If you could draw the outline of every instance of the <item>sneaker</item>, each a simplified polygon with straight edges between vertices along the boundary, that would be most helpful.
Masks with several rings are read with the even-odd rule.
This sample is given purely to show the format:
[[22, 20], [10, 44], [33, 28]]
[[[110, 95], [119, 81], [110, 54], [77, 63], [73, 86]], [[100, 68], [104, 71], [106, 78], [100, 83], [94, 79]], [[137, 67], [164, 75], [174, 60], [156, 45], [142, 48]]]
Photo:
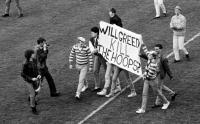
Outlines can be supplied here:
[[115, 93], [111, 92], [107, 95], [104, 96], [107, 97], [109, 98], [114, 96], [114, 94]]
[[163, 13], [163, 16], [166, 17], [167, 17], [167, 13]]
[[9, 14], [3, 14], [2, 17], [9, 17]]
[[78, 100], [80, 100], [80, 94], [76, 94], [75, 98]]
[[136, 113], [140, 114], [145, 113], [145, 110], [144, 110], [141, 108], [137, 110]]
[[51, 97], [56, 97], [60, 96], [60, 93], [58, 92], [51, 94]]
[[24, 15], [23, 14], [19, 14], [18, 18], [24, 17]]
[[153, 19], [159, 19], [160, 17], [159, 15], [158, 17], [154, 17]]
[[119, 86], [118, 85], [114, 91], [115, 94], [119, 92], [121, 92], [121, 87]]
[[82, 92], [86, 91], [88, 89], [88, 85], [84, 85], [81, 91]]
[[180, 60], [174, 60], [174, 63], [176, 63], [180, 62]]
[[190, 60], [190, 58], [189, 54], [187, 54], [185, 55], [188, 61]]
[[32, 111], [33, 114], [38, 115], [38, 113], [36, 107], [31, 107]]
[[155, 104], [150, 108], [155, 108], [162, 107], [162, 105], [158, 104], [160, 105]]
[[101, 90], [103, 91], [97, 92], [97, 95], [104, 96], [106, 95], [107, 91], [106, 89]]
[[96, 88], [91, 91], [93, 92], [100, 92], [101, 90], [101, 88]]
[[165, 103], [167, 104], [163, 104], [162, 108], [163, 110], [167, 109], [170, 104], [170, 102]]
[[134, 91], [135, 92], [131, 92], [128, 96], [128, 98], [129, 98], [133, 97], [137, 95], [138, 94]]
[[175, 101], [175, 99], [178, 94], [176, 92], [175, 94], [171, 96], [171, 101]]

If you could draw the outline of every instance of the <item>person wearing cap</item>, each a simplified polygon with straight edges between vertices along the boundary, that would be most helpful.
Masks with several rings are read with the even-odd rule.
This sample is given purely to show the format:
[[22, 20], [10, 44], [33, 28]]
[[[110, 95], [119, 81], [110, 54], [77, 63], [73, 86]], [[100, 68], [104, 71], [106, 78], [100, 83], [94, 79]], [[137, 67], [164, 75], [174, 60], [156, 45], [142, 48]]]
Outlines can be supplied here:
[[30, 106], [32, 110], [33, 115], [34, 114], [38, 114], [36, 108], [36, 102], [35, 98], [37, 94], [34, 90], [38, 88], [38, 82], [41, 78], [40, 72], [37, 66], [37, 63], [35, 58], [35, 54], [34, 50], [26, 50], [25, 52], [25, 56], [26, 60], [23, 64], [22, 68], [21, 75], [26, 82], [27, 82], [26, 85], [28, 89], [29, 93]]
[[[9, 17], [10, 8], [11, 2], [11, 0], [5, 0], [5, 6], [6, 4], [5, 13], [1, 16], [4, 17]], [[20, 17], [18, 18], [23, 17], [22, 8], [20, 6], [19, 0], [15, 0], [16, 6], [18, 10], [19, 16], [17, 17]]]
[[167, 16], [167, 12], [165, 6], [163, 2], [163, 0], [154, 0], [154, 4], [156, 12], [156, 16], [153, 18], [156, 19], [160, 18], [160, 7], [162, 9], [164, 17], [165, 17]]
[[92, 71], [93, 63], [93, 59], [90, 49], [86, 44], [86, 42], [85, 38], [81, 37], [79, 37], [77, 38], [79, 43], [75, 44], [72, 48], [71, 53], [70, 51], [69, 62], [69, 68], [72, 69], [73, 67], [72, 63], [73, 63], [74, 58], [75, 58], [76, 66], [76, 68], [79, 72], [79, 81], [76, 93], [75, 98], [79, 100], [80, 98], [81, 92], [83, 91], [83, 87], [85, 91], [88, 86], [88, 84], [83, 84], [86, 83], [86, 77], [88, 70], [88, 63], [89, 65], [89, 71]]
[[[160, 60], [159, 66], [160, 70], [159, 77], [159, 86], [162, 93], [162, 89], [163, 90], [167, 92], [171, 95], [171, 101], [174, 101], [176, 96], [177, 96], [177, 93], [176, 93], [170, 89], [170, 88], [165, 85], [164, 84], [164, 78], [166, 77], [166, 73], [169, 77], [171, 81], [173, 78], [173, 76], [168, 63], [168, 59], [167, 58], [163, 56], [162, 52], [163, 46], [160, 44], [156, 44], [154, 47], [155, 52], [157, 52], [158, 56], [158, 57]], [[161, 106], [161, 101], [159, 97], [157, 96], [155, 103], [152, 107], [153, 108], [161, 107], [162, 105]], [[140, 54], [139, 56], [144, 59], [147, 60], [148, 60], [148, 58], [146, 54]], [[147, 49], [145, 45], [142, 46], [143, 51], [147, 51]]]
[[185, 47], [184, 48], [184, 44], [186, 29], [186, 19], [181, 13], [182, 10], [180, 6], [176, 6], [174, 12], [175, 10], [175, 15], [171, 18], [170, 27], [173, 31], [173, 49], [175, 60], [174, 58], [174, 63], [180, 62], [180, 59], [179, 50], [182, 50], [184, 53], [188, 61], [189, 59], [189, 54]]
[[158, 76], [160, 71], [159, 67], [160, 59], [159, 60], [158, 55], [156, 51], [148, 51], [146, 50], [145, 52], [148, 58], [147, 64], [145, 68], [145, 71], [143, 75], [144, 83], [143, 87], [142, 102], [141, 108], [140, 108], [135, 112], [138, 113], [145, 113], [146, 109], [147, 101], [148, 97], [148, 93], [149, 87], [150, 85], [153, 90], [158, 96], [162, 101], [164, 103], [162, 107], [162, 109], [167, 109], [170, 104], [170, 103], [167, 99], [163, 94], [158, 86]]
[[97, 27], [92, 27], [91, 30], [91, 37], [89, 43], [89, 47], [91, 51], [91, 52], [94, 56], [94, 62], [93, 69], [95, 81], [95, 86], [93, 90], [91, 91], [96, 92], [97, 92], [101, 91], [100, 84], [100, 70], [101, 64], [106, 71], [106, 61], [100, 53], [98, 53], [98, 48], [99, 32], [99, 28]]
[[57, 97], [61, 95], [59, 94], [61, 93], [57, 92], [54, 81], [49, 71], [48, 70], [47, 64], [46, 63], [48, 52], [49, 51], [48, 48], [48, 44], [47, 44], [45, 39], [41, 37], [39, 39], [38, 37], [37, 44], [34, 49], [35, 53], [36, 51], [36, 56], [38, 69], [39, 69], [41, 73], [42, 79], [42, 81], [44, 77], [45, 77], [48, 83], [50, 90], [50, 96], [53, 97]]

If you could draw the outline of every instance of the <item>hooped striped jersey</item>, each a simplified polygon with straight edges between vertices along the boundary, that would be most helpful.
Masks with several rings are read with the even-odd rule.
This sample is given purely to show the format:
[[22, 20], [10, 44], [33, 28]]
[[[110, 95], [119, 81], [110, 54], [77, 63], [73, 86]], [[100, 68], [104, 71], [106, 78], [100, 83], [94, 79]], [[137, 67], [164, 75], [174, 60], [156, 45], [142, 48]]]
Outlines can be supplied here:
[[84, 45], [75, 44], [72, 48], [69, 58], [69, 63], [72, 64], [74, 57], [76, 61], [76, 64], [81, 65], [85, 65], [89, 63], [89, 65], [92, 69], [93, 65], [93, 60], [91, 52], [88, 46]]

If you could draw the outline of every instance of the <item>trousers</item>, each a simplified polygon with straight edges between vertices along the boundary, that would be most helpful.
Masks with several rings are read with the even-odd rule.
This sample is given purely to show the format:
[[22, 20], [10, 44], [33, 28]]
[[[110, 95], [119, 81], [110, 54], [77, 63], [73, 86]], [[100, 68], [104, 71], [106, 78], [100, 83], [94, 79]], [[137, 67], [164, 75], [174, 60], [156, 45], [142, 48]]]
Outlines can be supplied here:
[[180, 60], [179, 50], [181, 50], [185, 53], [183, 54], [188, 54], [188, 52], [184, 46], [184, 42], [185, 36], [181, 36], [173, 35], [173, 50], [175, 58], [175, 60]]
[[[6, 0], [5, 3], [6, 7], [5, 10], [5, 14], [9, 14], [10, 10], [10, 8], [11, 0]], [[20, 6], [19, 0], [15, 0], [16, 6], [18, 10], [18, 13], [21, 14], [22, 14], [22, 8]]]
[[156, 12], [156, 17], [159, 17], [160, 15], [160, 7], [162, 9], [163, 13], [166, 13], [166, 9], [164, 4], [163, 1], [164, 0], [154, 0], [154, 4]]

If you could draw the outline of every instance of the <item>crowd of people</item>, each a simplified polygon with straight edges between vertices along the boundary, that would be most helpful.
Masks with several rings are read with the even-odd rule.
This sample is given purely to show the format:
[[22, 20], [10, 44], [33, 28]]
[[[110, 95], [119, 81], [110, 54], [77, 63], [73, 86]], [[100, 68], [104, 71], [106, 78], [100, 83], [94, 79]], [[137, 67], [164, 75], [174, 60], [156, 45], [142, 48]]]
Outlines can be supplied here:
[[[88, 43], [84, 37], [78, 37], [77, 40], [78, 41], [72, 48], [69, 57], [69, 68], [71, 69], [76, 68], [79, 72], [79, 81], [76, 92], [75, 97], [77, 100], [81, 100], [81, 93], [87, 90], [88, 86], [87, 75], [88, 71], [93, 71], [94, 75], [94, 87], [92, 91], [98, 93], [96, 94], [100, 96], [111, 97], [117, 93], [121, 91], [119, 76], [123, 71], [124, 73], [127, 84], [130, 86], [130, 93], [128, 96], [129, 98], [137, 95], [133, 81], [131, 79], [128, 71], [106, 61], [102, 55], [98, 52], [99, 32], [99, 26], [91, 27], [91, 37]], [[162, 50], [163, 48], [162, 44], [156, 44], [153, 50], [148, 50], [145, 44], [143, 42], [139, 56], [147, 61], [144, 72], [142, 76], [144, 81], [142, 97], [142, 103], [141, 108], [136, 111], [136, 113], [145, 113], [147, 102], [149, 85], [157, 96], [154, 104], [152, 108], [160, 107], [163, 109], [167, 109], [170, 104], [170, 100], [167, 99], [162, 92], [162, 90], [168, 91], [171, 96], [171, 101], [174, 101], [177, 93], [169, 88], [163, 83], [167, 73], [171, 80], [173, 79], [173, 75], [170, 69], [167, 58], [163, 56]], [[34, 114], [38, 114], [36, 107], [37, 103], [36, 98], [42, 83], [43, 79], [46, 78], [50, 89], [50, 94], [53, 98], [61, 95], [57, 90], [53, 79], [49, 71], [46, 63], [48, 52], [48, 45], [43, 37], [37, 39], [37, 44], [32, 51], [31, 49], [25, 51], [25, 57], [26, 61], [23, 65], [21, 75], [27, 83], [26, 84], [30, 94], [28, 98], [30, 102], [31, 109]], [[182, 9], [178, 5], [175, 8], [175, 14], [172, 18], [170, 23], [170, 27], [174, 33], [173, 36], [173, 51], [175, 56], [174, 63], [180, 62], [179, 50], [183, 50], [187, 59], [190, 60], [188, 51], [184, 48], [184, 40], [186, 29], [186, 21], [185, 17], [181, 13]], [[112, 8], [109, 11], [110, 23], [118, 26], [123, 27], [122, 21], [120, 17], [116, 14], [116, 9]], [[156, 11], [156, 16], [154, 19], [160, 18], [160, 6], [163, 10], [164, 16], [167, 16], [167, 12], [164, 6], [163, 1], [157, 2], [160, 0], [154, 0]], [[105, 82], [102, 89], [100, 86], [102, 82], [100, 80], [100, 72], [101, 64], [105, 70]], [[8, 16], [9, 9], [8, 6], [5, 13], [3, 16]], [[19, 15], [23, 17], [20, 7], [19, 8]], [[16, 4], [20, 1], [16, 0]], [[111, 87], [110, 90], [107, 88]], [[86, 44], [89, 43], [89, 46]]]

